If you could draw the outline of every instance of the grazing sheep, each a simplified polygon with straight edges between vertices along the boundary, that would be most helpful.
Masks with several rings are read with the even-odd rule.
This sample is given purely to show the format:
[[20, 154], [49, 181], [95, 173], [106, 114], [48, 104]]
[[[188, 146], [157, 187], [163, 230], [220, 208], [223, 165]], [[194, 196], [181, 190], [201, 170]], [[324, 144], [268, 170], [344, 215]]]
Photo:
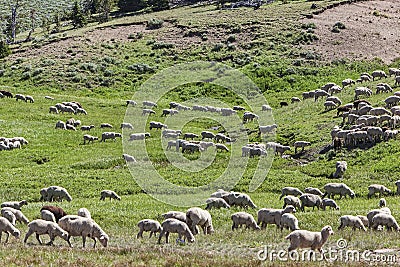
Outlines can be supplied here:
[[150, 121], [149, 126], [150, 130], [154, 129], [152, 128], [157, 129], [168, 128], [168, 126], [160, 122], [152, 121]]
[[58, 186], [51, 186], [47, 188], [47, 198], [46, 200], [50, 202], [55, 201], [61, 201], [64, 199], [68, 201], [69, 203], [72, 199], [72, 197], [71, 196], [65, 188]]
[[3, 214], [10, 212], [13, 213], [17, 221], [21, 223], [28, 224], [29, 222], [29, 221], [25, 215], [19, 210], [13, 208], [7, 207], [5, 207], [1, 209], [1, 213], [3, 217], [7, 217]]
[[333, 178], [343, 178], [343, 176], [345, 172], [347, 169], [347, 162], [345, 161], [337, 161], [336, 164], [336, 170], [334, 174], [333, 172]]
[[359, 215], [357, 215], [358, 219], [359, 217], [362, 222], [364, 226], [365, 227], [369, 227], [369, 222], [367, 216]]
[[365, 231], [367, 231], [363, 222], [360, 218], [361, 217], [349, 215], [343, 215], [345, 216], [341, 216], [339, 220], [340, 224], [338, 228], [338, 230], [340, 230], [346, 227], [352, 227], [353, 229], [354, 230], [359, 229]]
[[120, 128], [123, 129], [129, 129], [133, 130], [134, 128], [132, 124], [130, 123], [128, 123], [124, 122], [123, 124], [122, 122]]
[[122, 137], [121, 133], [109, 132], [103, 132], [101, 138], [100, 142], [104, 142], [108, 139], [112, 139], [112, 140], [116, 141], [116, 139], [117, 137], [122, 138]]
[[282, 191], [281, 197], [280, 195], [279, 199], [282, 199], [282, 197], [288, 195], [299, 196], [303, 194], [304, 193], [297, 188], [293, 187], [284, 187], [283, 189], [282, 187], [281, 193]]
[[113, 126], [111, 124], [107, 123], [101, 123], [100, 128], [113, 128]]
[[82, 108], [77, 108], [76, 110], [76, 114], [80, 114], [87, 115], [88, 114], [86, 110]]
[[54, 106], [50, 106], [49, 109], [49, 113], [53, 113], [58, 114], [59, 112], [57, 108], [57, 107]]
[[277, 130], [277, 125], [275, 124], [271, 125], [263, 126], [259, 126], [259, 135], [263, 134], [267, 134], [272, 133]]
[[140, 221], [139, 221], [137, 225], [139, 227], [139, 231], [137, 235], [137, 238], [143, 238], [143, 232], [147, 232], [150, 231], [150, 239], [154, 233], [154, 235], [155, 237], [157, 232], [160, 233], [162, 232], [162, 228], [160, 223], [157, 221], [149, 219], [145, 219]]
[[342, 81], [342, 86], [343, 90], [346, 86], [351, 86], [351, 84], [355, 84], [355, 81], [351, 79], [346, 79]]
[[335, 102], [331, 101], [325, 101], [324, 103], [325, 111], [329, 111], [337, 108], [338, 105]]
[[[242, 156], [246, 155], [248, 154], [250, 158], [253, 158], [255, 156], [260, 156], [267, 155], [267, 151], [264, 149], [259, 147], [253, 148], [255, 147], [250, 147], [244, 146], [246, 147], [242, 147]], [[248, 153], [247, 151], [248, 149]]]
[[385, 103], [387, 108], [390, 108], [394, 106], [398, 105], [398, 104], [400, 101], [400, 96], [392, 95], [394, 96], [391, 96], [387, 97], [384, 101]]
[[283, 198], [284, 201], [283, 210], [286, 206], [291, 205], [295, 207], [295, 208], [300, 209], [301, 207], [301, 202], [299, 198], [291, 195], [289, 195]]
[[296, 141], [294, 144], [295, 150], [295, 154], [297, 154], [297, 148], [301, 147], [299, 148], [301, 148], [301, 152], [299, 153], [302, 153], [303, 152], [305, 147], [308, 146], [312, 145], [311, 144], [310, 142], [304, 141]]
[[375, 230], [379, 229], [378, 228], [378, 226], [386, 226], [386, 229], [389, 231], [393, 229], [397, 231], [400, 231], [400, 227], [397, 222], [395, 218], [392, 215], [384, 213], [379, 213], [372, 217], [372, 224], [371, 228]]
[[16, 217], [12, 211], [8, 210], [4, 210], [3, 212], [2, 210], [2, 216], [8, 220], [11, 224], [15, 226], [16, 224]]
[[324, 199], [322, 200], [322, 204], [321, 206], [324, 211], [328, 205], [331, 209], [333, 208], [337, 210], [341, 209], [340, 208], [337, 204], [333, 199]]
[[135, 158], [132, 156], [127, 154], [123, 154], [122, 156], [127, 163], [133, 163], [137, 162]]
[[386, 200], [383, 198], [382, 197], [379, 201], [379, 208], [382, 208], [387, 206]]
[[233, 106], [233, 108], [232, 109], [236, 111], [243, 111], [246, 109], [244, 107], [240, 106]]
[[26, 243], [29, 237], [34, 233], [36, 234], [36, 239], [38, 240], [39, 244], [42, 244], [42, 241], [41, 241], [39, 236], [42, 235], [47, 234], [50, 238], [50, 242], [46, 244], [48, 245], [52, 245], [54, 241], [55, 237], [59, 236], [60, 237], [66, 241], [68, 241], [68, 233], [61, 228], [58, 224], [52, 221], [37, 219], [38, 220], [34, 220], [28, 224], [28, 231], [25, 236], [24, 241], [24, 243]]
[[179, 111], [174, 109], [163, 109], [161, 116], [164, 116], [171, 115], [171, 116], [179, 113]]
[[26, 97], [24, 95], [20, 94], [15, 94], [16, 101], [21, 100], [27, 102]]
[[334, 195], [340, 195], [340, 200], [344, 195], [346, 198], [347, 194], [350, 198], [354, 198], [356, 196], [355, 195], [354, 191], [349, 188], [346, 184], [342, 183], [329, 183], [324, 186], [325, 194], [321, 197], [324, 198], [325, 196], [329, 196], [327, 197], [330, 198], [334, 199]]
[[146, 115], [147, 114], [152, 115], [150, 114], [155, 114], [155, 111], [151, 109], [143, 109], [142, 112], [142, 116]]
[[41, 210], [41, 219], [48, 221], [55, 222], [56, 222], [56, 220], [54, 214], [48, 210]]
[[207, 131], [203, 131], [201, 132], [202, 140], [203, 140], [207, 138], [208, 139], [215, 139], [215, 135], [211, 132]]
[[83, 131], [89, 131], [93, 128], [95, 128], [95, 125], [87, 125], [89, 126], [84, 125], [86, 126], [81, 126], [80, 130], [81, 129]]
[[323, 90], [320, 90], [318, 89], [314, 91], [314, 100], [317, 101], [319, 97], [329, 97], [330, 95], [329, 93]]
[[220, 208], [225, 208], [229, 209], [230, 207], [230, 206], [223, 198], [211, 197], [206, 200], [206, 204], [207, 204], [205, 209], [210, 209], [215, 208], [219, 209]]
[[221, 115], [224, 116], [229, 116], [237, 114], [237, 111], [234, 110], [230, 108], [221, 108]]
[[305, 188], [304, 192], [307, 193], [308, 193], [320, 196], [322, 197], [323, 194], [318, 188], [308, 187], [306, 188]]
[[218, 152], [218, 150], [222, 151], [229, 152], [229, 150], [224, 144], [216, 143], [215, 146], [217, 150]]
[[231, 138], [221, 133], [217, 133], [215, 136], [215, 138], [214, 138], [217, 143], [221, 141], [224, 142], [230, 142], [232, 141]]
[[264, 103], [261, 107], [261, 110], [264, 111], [272, 111], [272, 109], [269, 105], [265, 104]]
[[307, 99], [311, 99], [314, 98], [315, 91], [312, 91], [308, 92], [303, 92], [302, 94], [303, 100]]
[[251, 112], [245, 112], [243, 115], [243, 123], [251, 122], [252, 121], [256, 119], [256, 120], [259, 119], [259, 116]]
[[73, 125], [67, 124], [66, 123], [66, 128], [67, 130], [71, 130], [76, 131], [76, 129]]
[[164, 219], [169, 219], [171, 218], [176, 219], [185, 223], [186, 223], [186, 213], [178, 211], [170, 211], [161, 215]]
[[400, 132], [397, 130], [386, 130], [383, 134], [383, 140], [388, 141], [390, 139], [395, 139], [397, 135]]
[[91, 218], [91, 214], [89, 210], [85, 208], [80, 208], [77, 213], [77, 215], [83, 217], [92, 219]]
[[3, 231], [7, 236], [7, 237], [4, 243], [7, 243], [9, 238], [9, 236], [10, 234], [14, 236], [15, 238], [19, 239], [20, 235], [20, 231], [11, 224], [11, 222], [7, 221], [9, 220], [3, 217], [0, 217], [0, 241], [1, 243], [1, 238]]
[[185, 133], [183, 137], [183, 139], [191, 139], [193, 140], [195, 138], [199, 138], [199, 135], [192, 133]]
[[355, 97], [353, 97], [357, 100], [360, 95], [371, 96], [372, 94], [372, 90], [366, 87], [359, 87], [355, 88]]
[[203, 148], [198, 144], [186, 142], [183, 142], [182, 145], [182, 152], [183, 154], [186, 150], [187, 151], [191, 153], [204, 151], [203, 150]]
[[0, 93], [4, 95], [5, 97], [9, 98], [13, 98], [13, 94], [10, 92], [4, 90], [0, 90]]
[[121, 200], [121, 197], [117, 195], [114, 191], [110, 190], [103, 190], [102, 192], [101, 190], [101, 195], [100, 200], [105, 200], [105, 198], [109, 198], [111, 202], [111, 199], [115, 199], [119, 201]]
[[389, 208], [385, 207], [383, 208], [370, 210], [367, 215], [368, 223], [369, 227], [372, 227], [372, 221], [373, 217], [379, 213], [383, 213], [391, 215], [391, 212]]
[[13, 208], [19, 210], [21, 210], [21, 207], [25, 205], [28, 205], [28, 202], [25, 200], [23, 200], [21, 201], [4, 202], [1, 204], [1, 208], [8, 207]]
[[289, 252], [298, 248], [311, 248], [311, 250], [318, 250], [322, 254], [322, 247], [326, 242], [328, 240], [329, 236], [334, 234], [332, 227], [328, 225], [322, 228], [321, 232], [313, 232], [305, 230], [296, 230], [291, 233], [284, 238], [290, 240], [290, 245], [288, 249]]
[[233, 192], [229, 192], [231, 193], [225, 194], [221, 197], [231, 206], [239, 206], [245, 208], [249, 207], [253, 208], [257, 208], [257, 207], [248, 195], [243, 193]]
[[385, 72], [381, 70], [376, 70], [372, 72], [371, 77], [372, 75], [372, 80], [373, 80], [378, 77], [380, 80], [382, 77], [387, 78], [387, 76]]
[[166, 243], [168, 243], [168, 238], [170, 233], [178, 233], [180, 240], [183, 236], [188, 242], [193, 243], [195, 240], [195, 238], [187, 224], [176, 219], [170, 218], [171, 219], [167, 219], [161, 224], [162, 230], [159, 236], [158, 243], [159, 245], [161, 242], [161, 238], [165, 235], [166, 239]]
[[66, 126], [65, 122], [64, 122], [60, 120], [58, 121], [57, 122], [55, 126], [55, 129], [59, 128], [60, 129], [65, 130], [67, 129]]
[[281, 231], [285, 226], [288, 230], [289, 229], [292, 231], [298, 230], [300, 229], [298, 225], [298, 219], [293, 214], [289, 213], [284, 213], [286, 214], [282, 214], [280, 222]]
[[107, 246], [109, 239], [109, 237], [94, 220], [88, 218], [77, 216], [73, 216], [69, 215], [71, 216], [66, 216], [59, 220], [59, 226], [68, 233], [67, 241], [70, 247], [73, 247], [69, 240], [71, 236], [82, 236], [83, 246], [85, 248], [86, 237], [92, 238], [94, 242], [93, 249], [96, 245], [96, 237], [104, 247], [108, 247]]
[[297, 103], [301, 102], [301, 99], [297, 97], [292, 97], [291, 100], [292, 105], [293, 103]]
[[134, 134], [131, 134], [129, 139], [128, 140], [128, 141], [141, 140], [145, 140], [147, 136], [148, 137], [152, 136], [150, 134], [150, 133], [138, 133]]
[[301, 201], [301, 205], [300, 209], [301, 211], [305, 211], [304, 207], [312, 207], [314, 211], [314, 207], [317, 207], [317, 209], [322, 208], [322, 199], [317, 195], [305, 193], [299, 197], [300, 201]]
[[212, 223], [212, 219], [210, 213], [206, 210], [197, 207], [193, 207], [193, 208], [188, 209], [186, 213], [186, 222], [189, 227], [189, 228], [194, 235], [198, 234], [198, 229], [197, 231], [196, 225], [199, 225], [203, 230], [204, 234], [212, 234], [214, 231]]
[[132, 105], [130, 106], [136, 106], [137, 104], [137, 102], [133, 100], [126, 100], [126, 106]]
[[257, 224], [261, 226], [261, 229], [265, 229], [267, 226], [267, 224], [275, 224], [279, 229], [280, 227], [281, 216], [286, 213], [295, 213], [296, 211], [295, 207], [294, 207], [290, 205], [283, 209], [279, 209], [265, 208], [259, 210], [257, 214], [258, 220], [257, 219]]
[[153, 107], [157, 107], [157, 104], [151, 101], [143, 101], [143, 107], [145, 107], [145, 106], [153, 108]]
[[232, 231], [233, 231], [239, 227], [240, 227], [243, 225], [247, 226], [246, 227], [246, 229], [251, 228], [254, 230], [260, 230], [260, 228], [257, 224], [254, 218], [251, 214], [244, 212], [237, 212], [231, 215], [232, 222], [233, 220]]
[[377, 184], [373, 184], [368, 187], [369, 194], [368, 192], [368, 198], [370, 198], [376, 194], [377, 192], [379, 195], [380, 198], [381, 196], [382, 195], [389, 195], [391, 194], [391, 190], [382, 185]]
[[88, 145], [91, 141], [92, 143], [96, 140], [98, 140], [98, 137], [93, 136], [86, 134], [83, 136], [83, 143], [85, 146], [87, 140]]

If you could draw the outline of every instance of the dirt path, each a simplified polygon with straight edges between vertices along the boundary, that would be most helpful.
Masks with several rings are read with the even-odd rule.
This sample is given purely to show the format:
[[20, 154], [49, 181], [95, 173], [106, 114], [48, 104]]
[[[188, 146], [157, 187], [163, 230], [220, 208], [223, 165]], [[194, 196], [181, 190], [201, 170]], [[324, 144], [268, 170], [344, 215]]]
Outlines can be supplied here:
[[[390, 63], [395, 59], [400, 57], [400, 0], [377, 0], [375, 1], [361, 2], [348, 5], [342, 5], [324, 12], [311, 19], [305, 19], [303, 23], [315, 23], [318, 28], [314, 31], [320, 39], [307, 47], [321, 54], [324, 60], [330, 60], [343, 58], [356, 59], [372, 59], [377, 57], [382, 59], [386, 63]], [[345, 24], [346, 28], [338, 33], [334, 33], [331, 31], [334, 24], [339, 21]]]

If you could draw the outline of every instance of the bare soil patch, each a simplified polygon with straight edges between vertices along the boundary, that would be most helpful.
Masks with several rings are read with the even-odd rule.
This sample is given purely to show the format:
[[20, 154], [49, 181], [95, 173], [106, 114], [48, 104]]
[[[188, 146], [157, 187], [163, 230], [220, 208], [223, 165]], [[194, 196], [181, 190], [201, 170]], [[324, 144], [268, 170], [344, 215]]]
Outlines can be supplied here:
[[[314, 31], [320, 39], [307, 47], [312, 50], [321, 54], [324, 60], [332, 60], [344, 58], [363, 60], [378, 58], [382, 59], [385, 63], [389, 63], [400, 57], [400, 4], [399, 0], [376, 0], [343, 5], [325, 11], [319, 15], [315, 15], [312, 19], [305, 19], [302, 23], [314, 23], [318, 28]], [[332, 28], [336, 22], [342, 22], [346, 28], [337, 33], [332, 32]]]

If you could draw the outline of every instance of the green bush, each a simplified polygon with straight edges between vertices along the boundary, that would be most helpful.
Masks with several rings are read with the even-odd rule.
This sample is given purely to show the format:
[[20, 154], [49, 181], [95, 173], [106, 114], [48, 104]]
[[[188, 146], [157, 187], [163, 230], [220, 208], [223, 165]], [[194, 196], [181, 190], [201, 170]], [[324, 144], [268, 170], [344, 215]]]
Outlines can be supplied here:
[[5, 41], [0, 41], [0, 59], [3, 58], [4, 58], [11, 54], [11, 50]]
[[153, 18], [147, 21], [147, 29], [156, 29], [161, 28], [164, 22], [164, 21], [159, 19]]

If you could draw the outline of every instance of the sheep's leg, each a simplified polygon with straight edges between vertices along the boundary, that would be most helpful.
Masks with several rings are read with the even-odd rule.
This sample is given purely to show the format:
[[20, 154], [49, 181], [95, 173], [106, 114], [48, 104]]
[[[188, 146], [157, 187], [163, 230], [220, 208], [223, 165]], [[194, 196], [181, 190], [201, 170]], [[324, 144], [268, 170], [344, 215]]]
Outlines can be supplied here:
[[151, 238], [153, 234], [153, 231], [150, 231], [150, 235], [149, 238]]
[[166, 239], [166, 243], [168, 243], [169, 232], [167, 232], [165, 233]]
[[52, 246], [55, 238], [55, 237], [52, 233], [50, 236], [49, 234], [50, 237], [50, 241], [45, 245], [49, 245], [50, 246], [51, 244]]
[[30, 230], [32, 229], [29, 229], [24, 239], [24, 243], [26, 243], [28, 238], [30, 238], [28, 237], [34, 233]]
[[93, 236], [92, 238], [94, 242], [93, 247], [94, 249], [96, 246], [96, 240]]
[[7, 232], [5, 232], [6, 236], [7, 236], [5, 242], [6, 243], [8, 243], [9, 235], [9, 233]]
[[86, 236], [82, 236], [83, 248], [85, 247], [86, 240]]
[[165, 232], [163, 231], [161, 231], [161, 232], [158, 239], [158, 244], [162, 243], [161, 242], [162, 237]]
[[235, 228], [237, 228], [236, 224], [234, 222], [231, 228], [233, 232]]
[[137, 237], [138, 238], [142, 237], [142, 233], [143, 233], [142, 229], [138, 232]]
[[38, 241], [41, 246], [42, 244], [42, 243], [40, 239], [40, 237], [38, 233], [36, 233], [36, 238]]

